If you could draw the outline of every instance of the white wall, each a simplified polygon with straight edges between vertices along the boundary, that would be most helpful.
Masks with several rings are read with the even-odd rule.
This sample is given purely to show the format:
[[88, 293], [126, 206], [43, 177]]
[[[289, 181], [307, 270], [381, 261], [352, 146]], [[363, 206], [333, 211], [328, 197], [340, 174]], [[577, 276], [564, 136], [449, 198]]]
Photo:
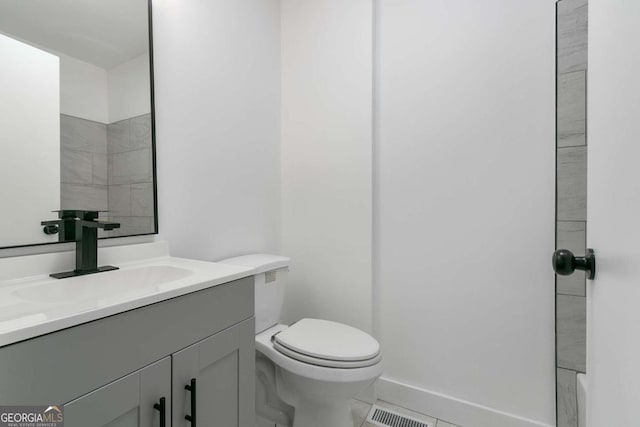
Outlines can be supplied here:
[[61, 113], [106, 124], [149, 113], [150, 109], [150, 89], [149, 58], [146, 54], [108, 70], [63, 54], [53, 52], [60, 57], [61, 79]]
[[282, 252], [293, 259], [286, 297], [284, 321], [290, 322], [305, 317], [319, 317], [347, 323], [370, 332], [372, 317], [371, 297], [372, 155], [372, 0], [282, 0]]
[[486, 426], [554, 425], [554, 281], [549, 259], [554, 246], [554, 213], [555, 1], [464, 0], [455, 2], [403, 0], [379, 0], [377, 13], [375, 211], [375, 260], [376, 330], [383, 345], [386, 369], [380, 388], [381, 397], [403, 400], [405, 404], [461, 425]]
[[[376, 67], [372, 69], [372, 14], [370, 1], [282, 0], [282, 123], [280, 115], [280, 2], [276, 0], [195, 1], [158, 0], [154, 2], [158, 176], [161, 237], [170, 241], [173, 255], [211, 260], [256, 251], [277, 252], [280, 223], [280, 166], [282, 162], [282, 252], [294, 258], [288, 316], [314, 315], [347, 322], [368, 330], [371, 326], [371, 296], [374, 292], [375, 330], [383, 345], [386, 369], [380, 392], [403, 403], [463, 425], [551, 425], [554, 419], [553, 278], [548, 264], [553, 245], [554, 109], [554, 2], [450, 1], [378, 0]], [[375, 142], [371, 144], [371, 77], [376, 72]], [[372, 236], [374, 240], [374, 288], [370, 284]], [[373, 213], [371, 206], [371, 173], [374, 177]], [[280, 122], [282, 126], [282, 161], [280, 155]]]
[[276, 252], [279, 231], [280, 42], [279, 33], [279, 0], [197, 0], [186, 2], [174, 0], [154, 1], [154, 28], [159, 206], [159, 227], [161, 236], [170, 242], [173, 255], [210, 260], [257, 251]]
[[102, 68], [63, 54], [54, 53], [60, 57], [60, 102], [61, 113], [102, 123], [109, 123], [108, 100], [108, 84], [107, 71]]
[[640, 203], [640, 175], [637, 162], [640, 156], [638, 120], [640, 105], [640, 27], [640, 3], [632, 1], [589, 0], [588, 91], [588, 139], [589, 143], [588, 168], [588, 247], [594, 248], [597, 260], [596, 281], [587, 281], [587, 375], [588, 381], [587, 423], [589, 427], [608, 426], [635, 426], [639, 424], [638, 407], [640, 400], [640, 374], [637, 367], [640, 356], [640, 343], [638, 339], [640, 283], [638, 243]]
[[19, 40], [33, 47], [49, 53], [59, 58], [59, 72], [60, 80], [59, 85], [60, 113], [103, 123], [108, 123], [108, 95], [108, 79], [107, 70], [101, 67], [38, 44], [31, 41], [11, 36], [14, 40]]
[[111, 123], [149, 113], [151, 111], [150, 94], [150, 66], [148, 52], [132, 60], [119, 65], [108, 71], [108, 115], [109, 119], [108, 123]]
[[3, 210], [0, 231], [3, 245], [18, 245], [55, 241], [58, 236], [46, 236], [42, 231], [41, 220], [53, 219], [51, 211], [59, 207], [60, 197], [60, 134], [59, 59], [53, 55], [0, 34], [0, 58], [4, 59], [0, 70], [0, 144], [2, 151], [0, 163], [0, 198]]

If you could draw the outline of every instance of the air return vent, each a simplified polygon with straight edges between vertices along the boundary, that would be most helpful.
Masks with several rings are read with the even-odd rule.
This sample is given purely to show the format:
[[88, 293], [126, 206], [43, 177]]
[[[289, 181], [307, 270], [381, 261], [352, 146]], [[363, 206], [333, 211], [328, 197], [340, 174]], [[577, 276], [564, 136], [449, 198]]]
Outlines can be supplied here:
[[378, 426], [387, 427], [435, 427], [432, 423], [428, 423], [381, 407], [377, 405], [373, 405], [367, 417], [367, 422]]

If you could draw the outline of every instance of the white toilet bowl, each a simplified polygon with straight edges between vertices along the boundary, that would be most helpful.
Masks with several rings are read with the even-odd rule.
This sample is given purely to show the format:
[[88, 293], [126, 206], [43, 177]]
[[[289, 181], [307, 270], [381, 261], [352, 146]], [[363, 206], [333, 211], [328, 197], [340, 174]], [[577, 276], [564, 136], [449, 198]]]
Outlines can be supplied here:
[[222, 263], [246, 266], [254, 269], [255, 289], [256, 351], [256, 413], [258, 426], [301, 427], [354, 427], [350, 407], [350, 400], [371, 385], [382, 373], [380, 346], [376, 340], [365, 332], [339, 323], [315, 319], [303, 319], [290, 326], [279, 324], [290, 260], [286, 257], [264, 254], [254, 254], [227, 259]]
[[[290, 351], [286, 355], [278, 349], [277, 335], [290, 328], [285, 325], [277, 325], [256, 336], [256, 349], [276, 365], [276, 388], [279, 397], [295, 409], [293, 427], [353, 427], [350, 400], [369, 386], [381, 375], [383, 369], [379, 350], [372, 358], [370, 352], [365, 352], [359, 361], [352, 351], [351, 360], [344, 361], [344, 354], [338, 354], [332, 359], [315, 357], [302, 353], [296, 354]], [[325, 322], [343, 330], [351, 329], [354, 334], [363, 334], [362, 337], [373, 339], [363, 332], [340, 324], [312, 319], [304, 319], [295, 325], [304, 335], [305, 323]], [[347, 362], [351, 367], [324, 366], [334, 365]], [[318, 343], [316, 334], [313, 342]]]

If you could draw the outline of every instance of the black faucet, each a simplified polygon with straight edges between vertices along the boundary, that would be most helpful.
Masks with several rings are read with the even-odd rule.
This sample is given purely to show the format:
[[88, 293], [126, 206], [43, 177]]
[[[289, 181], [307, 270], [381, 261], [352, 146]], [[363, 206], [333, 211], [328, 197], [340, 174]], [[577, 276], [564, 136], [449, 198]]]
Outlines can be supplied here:
[[44, 221], [40, 224], [46, 228], [57, 227], [60, 242], [76, 241], [76, 268], [71, 271], [52, 274], [49, 276], [59, 279], [102, 272], [115, 270], [119, 267], [109, 266], [97, 267], [97, 253], [98, 229], [101, 228], [108, 231], [121, 227], [119, 223], [113, 222], [98, 221], [99, 211], [71, 210], [61, 210], [59, 211], [53, 211], [58, 213], [59, 219], [51, 221]]

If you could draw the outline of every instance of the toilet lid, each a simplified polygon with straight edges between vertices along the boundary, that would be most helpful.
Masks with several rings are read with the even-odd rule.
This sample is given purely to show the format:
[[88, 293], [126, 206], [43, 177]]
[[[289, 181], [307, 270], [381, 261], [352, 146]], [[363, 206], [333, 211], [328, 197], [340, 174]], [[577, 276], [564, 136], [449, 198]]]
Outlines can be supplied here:
[[345, 362], [356, 362], [377, 358], [380, 352], [379, 343], [367, 333], [353, 327], [331, 321], [315, 319], [303, 319], [274, 336], [274, 342], [294, 352], [311, 358]]

